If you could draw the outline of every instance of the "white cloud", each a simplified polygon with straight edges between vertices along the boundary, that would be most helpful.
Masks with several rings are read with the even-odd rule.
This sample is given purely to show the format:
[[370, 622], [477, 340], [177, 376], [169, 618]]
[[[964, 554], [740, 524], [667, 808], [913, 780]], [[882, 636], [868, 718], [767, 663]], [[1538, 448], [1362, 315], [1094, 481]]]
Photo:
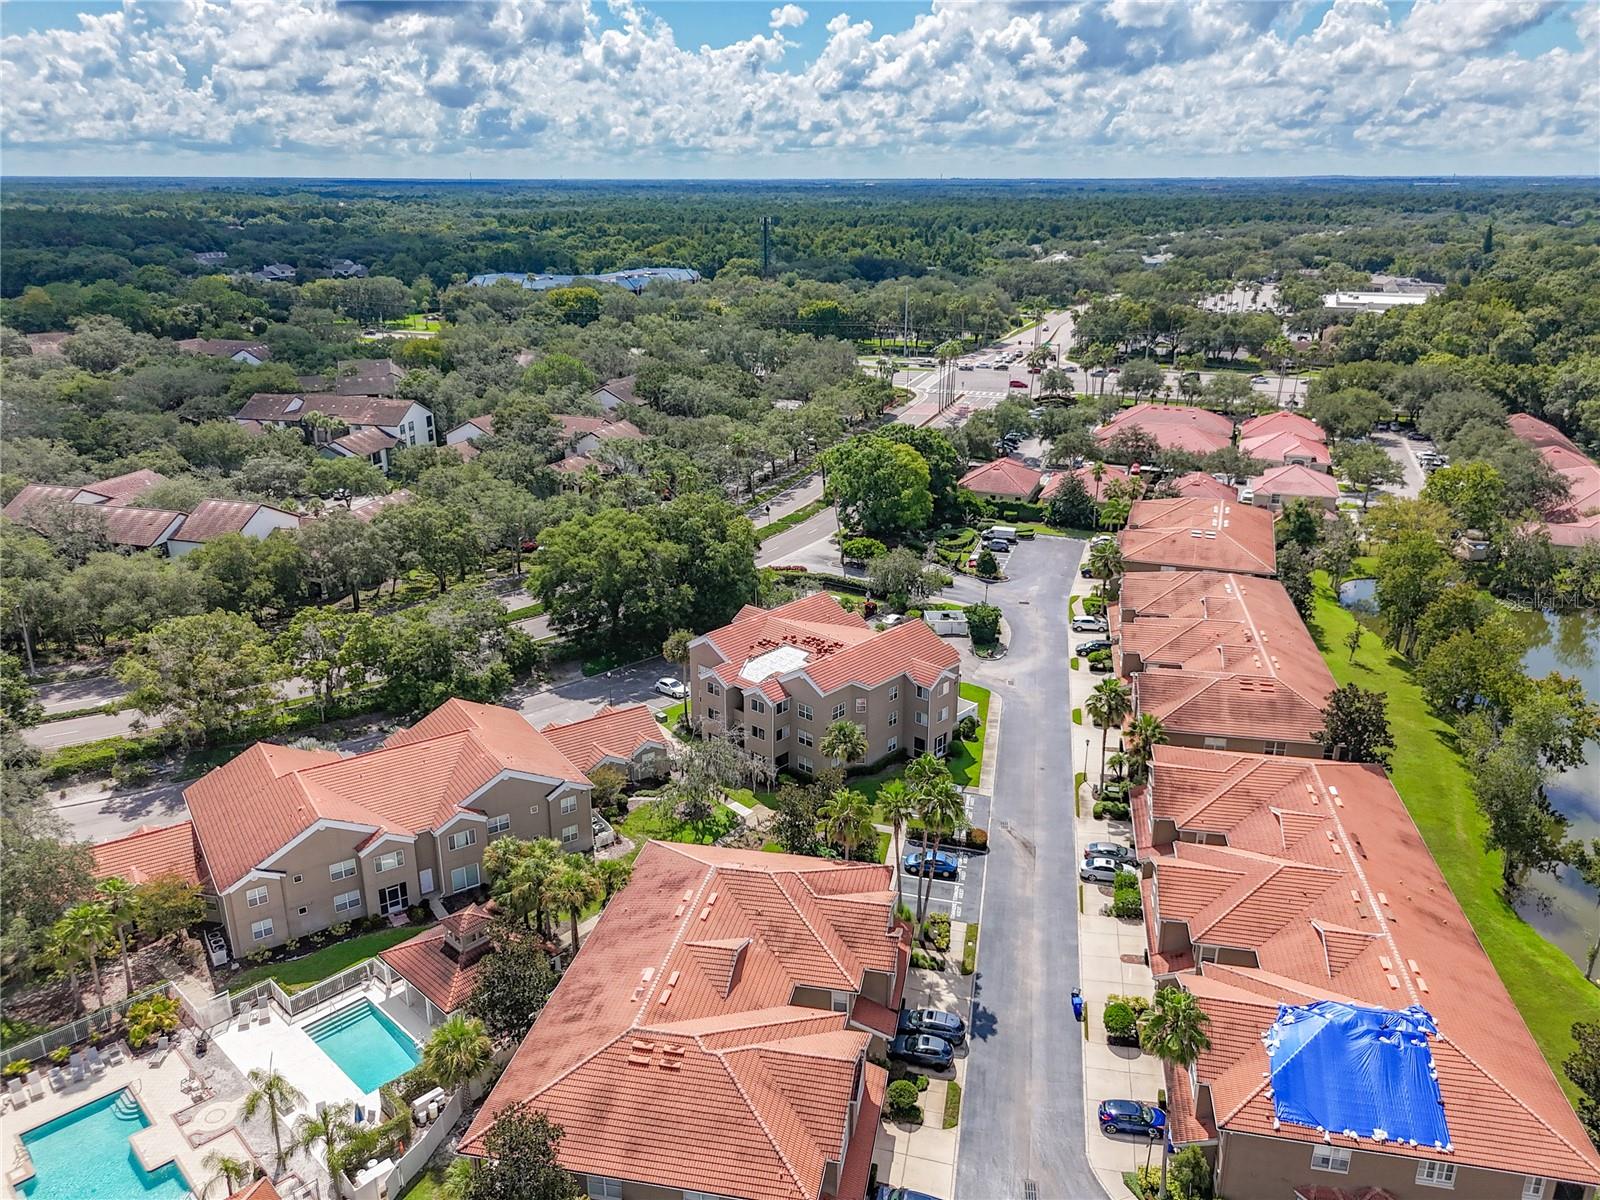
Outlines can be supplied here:
[[[770, 29], [721, 46], [683, 47], [673, 33], [671, 5], [652, 10], [641, 0], [477, 0], [461, 4], [337, 3], [333, 0], [186, 0], [82, 17], [75, 28], [15, 34], [0, 41], [0, 84], [9, 102], [2, 143], [12, 171], [273, 173], [439, 175], [636, 174], [646, 168], [681, 174], [928, 174], [930, 165], [971, 174], [1198, 173], [1442, 169], [1591, 169], [1600, 127], [1600, 5], [1553, 12], [1548, 0], [1421, 0], [1399, 21], [1382, 0], [1336, 0], [1312, 31], [1296, 37], [1306, 2], [1113, 0], [1110, 4], [935, 0], [906, 29], [886, 32], [839, 12], [814, 59], [796, 64], [783, 33], [808, 17], [796, 4], [771, 9]], [[1508, 49], [1513, 36], [1543, 21], [1570, 21], [1574, 35], [1537, 56]]]
[[798, 28], [806, 22], [809, 14], [805, 9], [794, 3], [787, 3], [779, 7], [771, 9], [769, 27], [775, 30], [786, 28]]

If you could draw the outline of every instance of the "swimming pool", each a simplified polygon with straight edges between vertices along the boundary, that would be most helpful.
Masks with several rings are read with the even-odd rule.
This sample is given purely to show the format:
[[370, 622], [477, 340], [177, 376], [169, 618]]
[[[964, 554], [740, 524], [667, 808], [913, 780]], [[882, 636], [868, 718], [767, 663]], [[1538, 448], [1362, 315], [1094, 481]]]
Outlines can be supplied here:
[[101, 1200], [107, 1196], [134, 1200], [184, 1200], [191, 1190], [176, 1162], [169, 1162], [151, 1173], [140, 1164], [128, 1139], [150, 1123], [136, 1099], [125, 1089], [81, 1107], [21, 1135], [32, 1160], [36, 1174], [19, 1186], [20, 1195], [31, 1200]]
[[307, 1025], [305, 1032], [363, 1093], [370, 1093], [413, 1068], [420, 1062], [420, 1055], [412, 1039], [368, 999]]

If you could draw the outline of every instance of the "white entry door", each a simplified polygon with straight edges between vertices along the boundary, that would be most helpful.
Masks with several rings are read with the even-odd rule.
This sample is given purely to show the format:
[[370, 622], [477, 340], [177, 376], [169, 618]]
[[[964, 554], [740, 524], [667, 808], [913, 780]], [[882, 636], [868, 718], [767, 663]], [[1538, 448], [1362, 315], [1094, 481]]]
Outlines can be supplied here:
[[434, 890], [433, 870], [429, 868], [422, 868], [419, 872], [419, 893], [424, 896], [430, 895]]

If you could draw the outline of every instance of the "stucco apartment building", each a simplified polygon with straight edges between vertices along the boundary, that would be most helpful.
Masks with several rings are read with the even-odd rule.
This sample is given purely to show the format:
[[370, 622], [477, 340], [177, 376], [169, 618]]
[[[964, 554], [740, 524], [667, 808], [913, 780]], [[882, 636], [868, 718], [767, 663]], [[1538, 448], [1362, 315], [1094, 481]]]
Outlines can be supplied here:
[[223, 925], [236, 957], [358, 917], [393, 912], [480, 886], [484, 847], [496, 837], [551, 838], [573, 853], [588, 851], [593, 843], [589, 779], [552, 741], [514, 710], [453, 699], [372, 751], [354, 755], [258, 743], [184, 790], [191, 820], [162, 830], [144, 831], [96, 847], [96, 873], [133, 879], [173, 873], [201, 886], [211, 919]]
[[921, 621], [909, 621], [879, 633], [826, 592], [818, 592], [770, 610], [745, 605], [730, 624], [696, 638], [690, 645], [690, 719], [703, 734], [727, 734], [739, 740], [748, 752], [770, 760], [775, 767], [810, 775], [831, 765], [818, 748], [827, 729], [836, 720], [849, 719], [864, 728], [869, 748], [864, 762], [873, 764], [903, 754], [946, 753], [954, 739], [959, 703], [960, 655]]
[[1163, 449], [1185, 451], [1201, 456], [1231, 446], [1234, 434], [1234, 422], [1225, 415], [1194, 406], [1142, 403], [1123, 410], [1095, 431], [1095, 438], [1102, 445], [1107, 445], [1124, 431], [1136, 429], [1148, 435]]
[[1276, 574], [1276, 554], [1272, 514], [1263, 509], [1224, 499], [1181, 498], [1135, 501], [1119, 541], [1126, 574], [1157, 571], [1210, 570], [1271, 577]]
[[1280, 410], [1250, 418], [1240, 425], [1239, 444], [1241, 450], [1250, 456], [1274, 466], [1298, 465], [1323, 473], [1331, 473], [1332, 465], [1325, 432], [1313, 421], [1296, 413]]
[[[1202, 1146], [1215, 1168], [1216, 1193], [1234, 1200], [1435, 1200], [1442, 1192], [1480, 1200], [1584, 1200], [1600, 1182], [1600, 1160], [1393, 786], [1377, 765], [1309, 761], [1161, 746], [1155, 749], [1150, 783], [1133, 796], [1135, 835], [1143, 867], [1147, 956], [1158, 983], [1185, 988], [1209, 1017], [1209, 1045], [1191, 1070], [1167, 1067], [1167, 1095], [1173, 1142]], [[1395, 1032], [1378, 1039], [1357, 1030], [1375, 1022]], [[1424, 1119], [1435, 1132], [1430, 1140], [1414, 1136]]]
[[501, 1112], [514, 1105], [528, 1105], [564, 1128], [557, 1156], [588, 1196], [617, 1200], [864, 1200], [887, 1076], [867, 1055], [893, 1031], [909, 964], [909, 930], [893, 920], [893, 868], [724, 848], [650, 842], [638, 856], [630, 884], [609, 904], [459, 1145], [463, 1155], [483, 1156], [485, 1135]]
[[1283, 587], [1273, 580], [1244, 575], [1200, 571], [1125, 575], [1118, 604], [1112, 611], [1117, 669], [1131, 681], [1136, 712], [1159, 716], [1171, 745], [1319, 758], [1326, 752], [1314, 735], [1324, 727], [1323, 706], [1336, 683]]

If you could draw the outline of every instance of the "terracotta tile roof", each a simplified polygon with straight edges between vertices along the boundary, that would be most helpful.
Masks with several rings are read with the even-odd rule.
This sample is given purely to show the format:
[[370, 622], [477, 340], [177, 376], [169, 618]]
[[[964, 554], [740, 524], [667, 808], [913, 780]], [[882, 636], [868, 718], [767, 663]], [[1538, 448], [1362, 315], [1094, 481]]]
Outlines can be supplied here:
[[641, 439], [645, 436], [632, 422], [625, 420], [615, 420], [608, 416], [594, 417], [566, 414], [556, 414], [554, 419], [561, 427], [564, 438], [569, 441], [591, 434], [602, 440], [614, 438]]
[[876, 1002], [865, 996], [859, 996], [852, 1007], [851, 1023], [867, 1028], [885, 1038], [892, 1039], [898, 1030], [899, 1012]]
[[1309, 461], [1324, 464], [1331, 463], [1331, 455], [1325, 443], [1319, 439], [1309, 439], [1290, 432], [1279, 432], [1266, 434], [1240, 441], [1240, 449], [1251, 457], [1268, 463], [1283, 464], [1292, 459]]
[[29, 524], [29, 515], [37, 506], [70, 503], [84, 490], [78, 486], [60, 485], [27, 484], [0, 511], [7, 518], [18, 524]]
[[366, 428], [349, 433], [335, 439], [331, 444], [339, 447], [358, 457], [368, 457], [398, 445], [397, 439], [377, 428]]
[[1257, 496], [1274, 495], [1337, 500], [1340, 494], [1338, 485], [1330, 474], [1297, 464], [1273, 468], [1250, 480], [1249, 487]]
[[1196, 471], [1187, 473], [1172, 481], [1170, 486], [1179, 498], [1234, 500], [1237, 495], [1237, 489], [1233, 486], [1216, 479], [1203, 472]]
[[1560, 446], [1576, 453], [1582, 453], [1574, 441], [1554, 425], [1528, 414], [1517, 413], [1507, 416], [1507, 426], [1512, 434], [1535, 449], [1541, 449], [1550, 446]]
[[352, 424], [397, 427], [405, 418], [413, 403], [407, 400], [324, 392], [320, 393], [256, 393], [235, 413], [235, 420], [292, 422], [302, 420], [308, 413], [315, 412]]
[[481, 934], [492, 918], [483, 906], [473, 905], [455, 913], [413, 938], [381, 951], [380, 956], [443, 1013], [451, 1013], [462, 1007], [470, 997], [476, 985], [480, 962], [490, 945], [487, 939], [468, 946], [472, 936]]
[[267, 509], [293, 517], [283, 510], [251, 501], [236, 501], [209, 499], [202, 502], [186, 517], [174, 536], [179, 540], [189, 542], [203, 542], [224, 534], [240, 532], [259, 510]]
[[166, 477], [155, 471], [147, 469], [141, 469], [86, 485], [85, 490], [105, 497], [108, 505], [127, 505], [157, 485], [166, 482]]
[[[762, 1200], [811, 1200], [820, 1193], [827, 1162], [840, 1160], [849, 1106], [861, 1077], [870, 1108], [883, 1083], [863, 1061], [870, 1035], [846, 1028], [846, 1014], [793, 1005], [796, 986], [856, 991], [866, 970], [897, 971], [903, 930], [889, 925], [893, 901], [891, 868], [740, 850], [652, 842], [639, 854], [630, 884], [613, 899], [461, 1142], [463, 1153], [482, 1153], [482, 1135], [507, 1105], [529, 1103], [566, 1128], [559, 1155], [568, 1170], [608, 1175], [650, 1185]], [[869, 1159], [876, 1117], [856, 1123], [850, 1149], [865, 1140]], [[827, 901], [852, 898], [847, 914]], [[858, 1200], [861, 1193], [841, 1187], [838, 1196]], [[864, 940], [868, 925], [877, 929], [874, 943]], [[836, 923], [849, 915], [849, 935]], [[845, 1182], [854, 1179], [846, 1156]]]
[[[1068, 478], [1075, 476], [1080, 480], [1091, 499], [1097, 502], [1105, 500], [1107, 489], [1115, 479], [1127, 480], [1129, 475], [1128, 467], [1112, 464], [1088, 464], [1070, 471], [1059, 471], [1046, 475], [1044, 484], [1038, 496], [1039, 503], [1046, 502], [1061, 490]], [[1094, 478], [1098, 467], [1100, 475], [1099, 479]]]
[[594, 464], [594, 460], [586, 456], [576, 455], [567, 455], [551, 464], [553, 470], [567, 474], [580, 474], [586, 469]]
[[1138, 428], [1149, 434], [1164, 449], [1179, 449], [1204, 455], [1231, 445], [1233, 438], [1233, 421], [1226, 416], [1196, 407], [1155, 404], [1138, 404], [1119, 413], [1095, 432], [1096, 439], [1103, 444], [1109, 443], [1118, 433], [1130, 428]]
[[1040, 489], [1042, 473], [1015, 459], [999, 458], [973, 468], [961, 477], [958, 485], [978, 493], [1008, 496], [1027, 501]]
[[1600, 515], [1567, 522], [1556, 522], [1548, 523], [1543, 526], [1553, 545], [1569, 548], [1573, 548], [1592, 543], [1600, 542]]
[[134, 884], [169, 875], [176, 875], [189, 883], [198, 885], [206, 880], [192, 821], [187, 820], [177, 824], [163, 827], [143, 827], [126, 836], [94, 845], [94, 878], [100, 879], [116, 876]]
[[226, 1200], [281, 1200], [280, 1195], [273, 1184], [269, 1177], [264, 1176], [231, 1195]]
[[[1211, 1088], [1216, 1127], [1233, 1132], [1311, 1142], [1322, 1140], [1316, 1130], [1275, 1124], [1261, 1038], [1283, 1004], [1333, 998], [1390, 1009], [1419, 1003], [1433, 1014], [1441, 1031], [1432, 1048], [1453, 1145], [1447, 1159], [1462, 1164], [1592, 1183], [1600, 1182], [1600, 1161], [1383, 769], [1373, 765], [1257, 757], [1163, 746], [1156, 748], [1151, 786], [1134, 797], [1136, 833], [1152, 864], [1149, 932], [1157, 921], [1186, 921], [1194, 939], [1255, 954], [1255, 967], [1190, 961], [1179, 967], [1160, 961], [1209, 1013], [1211, 1046], [1197, 1065], [1198, 1079]], [[1214, 1135], [1182, 1100], [1191, 1094], [1185, 1076], [1170, 1079], [1175, 1137], [1185, 1141]], [[1151, 844], [1151, 813], [1174, 820], [1180, 832], [1225, 836], [1225, 846], [1182, 840]], [[1360, 1143], [1334, 1134], [1332, 1144], [1411, 1157], [1440, 1157], [1432, 1148]]]
[[586, 774], [608, 759], [629, 763], [642, 751], [652, 745], [667, 749], [668, 739], [648, 705], [634, 704], [624, 706], [604, 707], [594, 716], [575, 722], [546, 724], [541, 731], [573, 765]]
[[1219, 500], [1171, 499], [1136, 501], [1132, 506], [1128, 522], [1119, 539], [1124, 559], [1129, 564], [1273, 575], [1277, 569], [1272, 514], [1252, 506]]
[[[909, 622], [882, 633], [875, 633], [860, 616], [847, 612], [831, 594], [819, 591], [770, 610], [744, 605], [731, 623], [702, 636], [722, 657], [714, 672], [725, 685], [760, 688], [774, 702], [787, 695], [781, 680], [794, 671], [803, 671], [820, 690], [830, 690], [844, 682], [860, 682], [870, 686], [903, 671], [938, 677], [931, 663], [952, 664], [960, 660], [953, 649], [932, 635], [942, 652], [919, 636], [890, 638], [917, 625], [932, 634], [923, 622]], [[761, 679], [744, 674], [749, 663], [786, 645], [804, 653], [767, 671], [771, 661], [756, 669]], [[862, 678], [840, 680], [840, 674], [861, 673]]]
[[379, 749], [347, 757], [257, 743], [230, 762], [208, 773], [185, 791], [205, 861], [217, 886], [225, 890], [319, 820], [341, 821], [366, 830], [410, 836], [447, 821], [472, 794], [506, 771], [585, 784], [588, 780], [541, 734], [512, 710], [451, 699], [413, 728], [395, 734]]
[[1325, 431], [1315, 422], [1300, 414], [1284, 410], [1279, 410], [1249, 418], [1240, 425], [1239, 434], [1242, 445], [1245, 440], [1283, 433], [1291, 434], [1305, 441], [1326, 443], [1327, 437]]
[[1138, 572], [1125, 575], [1121, 580], [1116, 608], [1125, 619], [1202, 616], [1225, 617], [1243, 613], [1242, 597], [1248, 591], [1281, 592], [1281, 585], [1252, 576], [1213, 571], [1186, 571], [1182, 572]]
[[1319, 695], [1302, 693], [1279, 680], [1251, 675], [1151, 668], [1133, 676], [1137, 712], [1157, 715], [1167, 730], [1192, 736], [1219, 736], [1310, 743], [1323, 725], [1322, 704], [1333, 685]]
[[1570, 520], [1600, 512], [1600, 466], [1578, 451], [1557, 445], [1542, 448], [1538, 452], [1547, 465], [1567, 482], [1568, 494], [1549, 515], [1556, 520]]
[[262, 361], [270, 360], [272, 356], [269, 348], [264, 342], [234, 339], [202, 338], [182, 339], [175, 344], [182, 353], [214, 357], [230, 358], [241, 352], [245, 352]]
[[864, 1069], [864, 1092], [856, 1125], [835, 1192], [824, 1195], [824, 1200], [854, 1200], [858, 1197], [865, 1197], [872, 1164], [876, 1133], [885, 1098], [888, 1076], [887, 1070], [869, 1062]]

